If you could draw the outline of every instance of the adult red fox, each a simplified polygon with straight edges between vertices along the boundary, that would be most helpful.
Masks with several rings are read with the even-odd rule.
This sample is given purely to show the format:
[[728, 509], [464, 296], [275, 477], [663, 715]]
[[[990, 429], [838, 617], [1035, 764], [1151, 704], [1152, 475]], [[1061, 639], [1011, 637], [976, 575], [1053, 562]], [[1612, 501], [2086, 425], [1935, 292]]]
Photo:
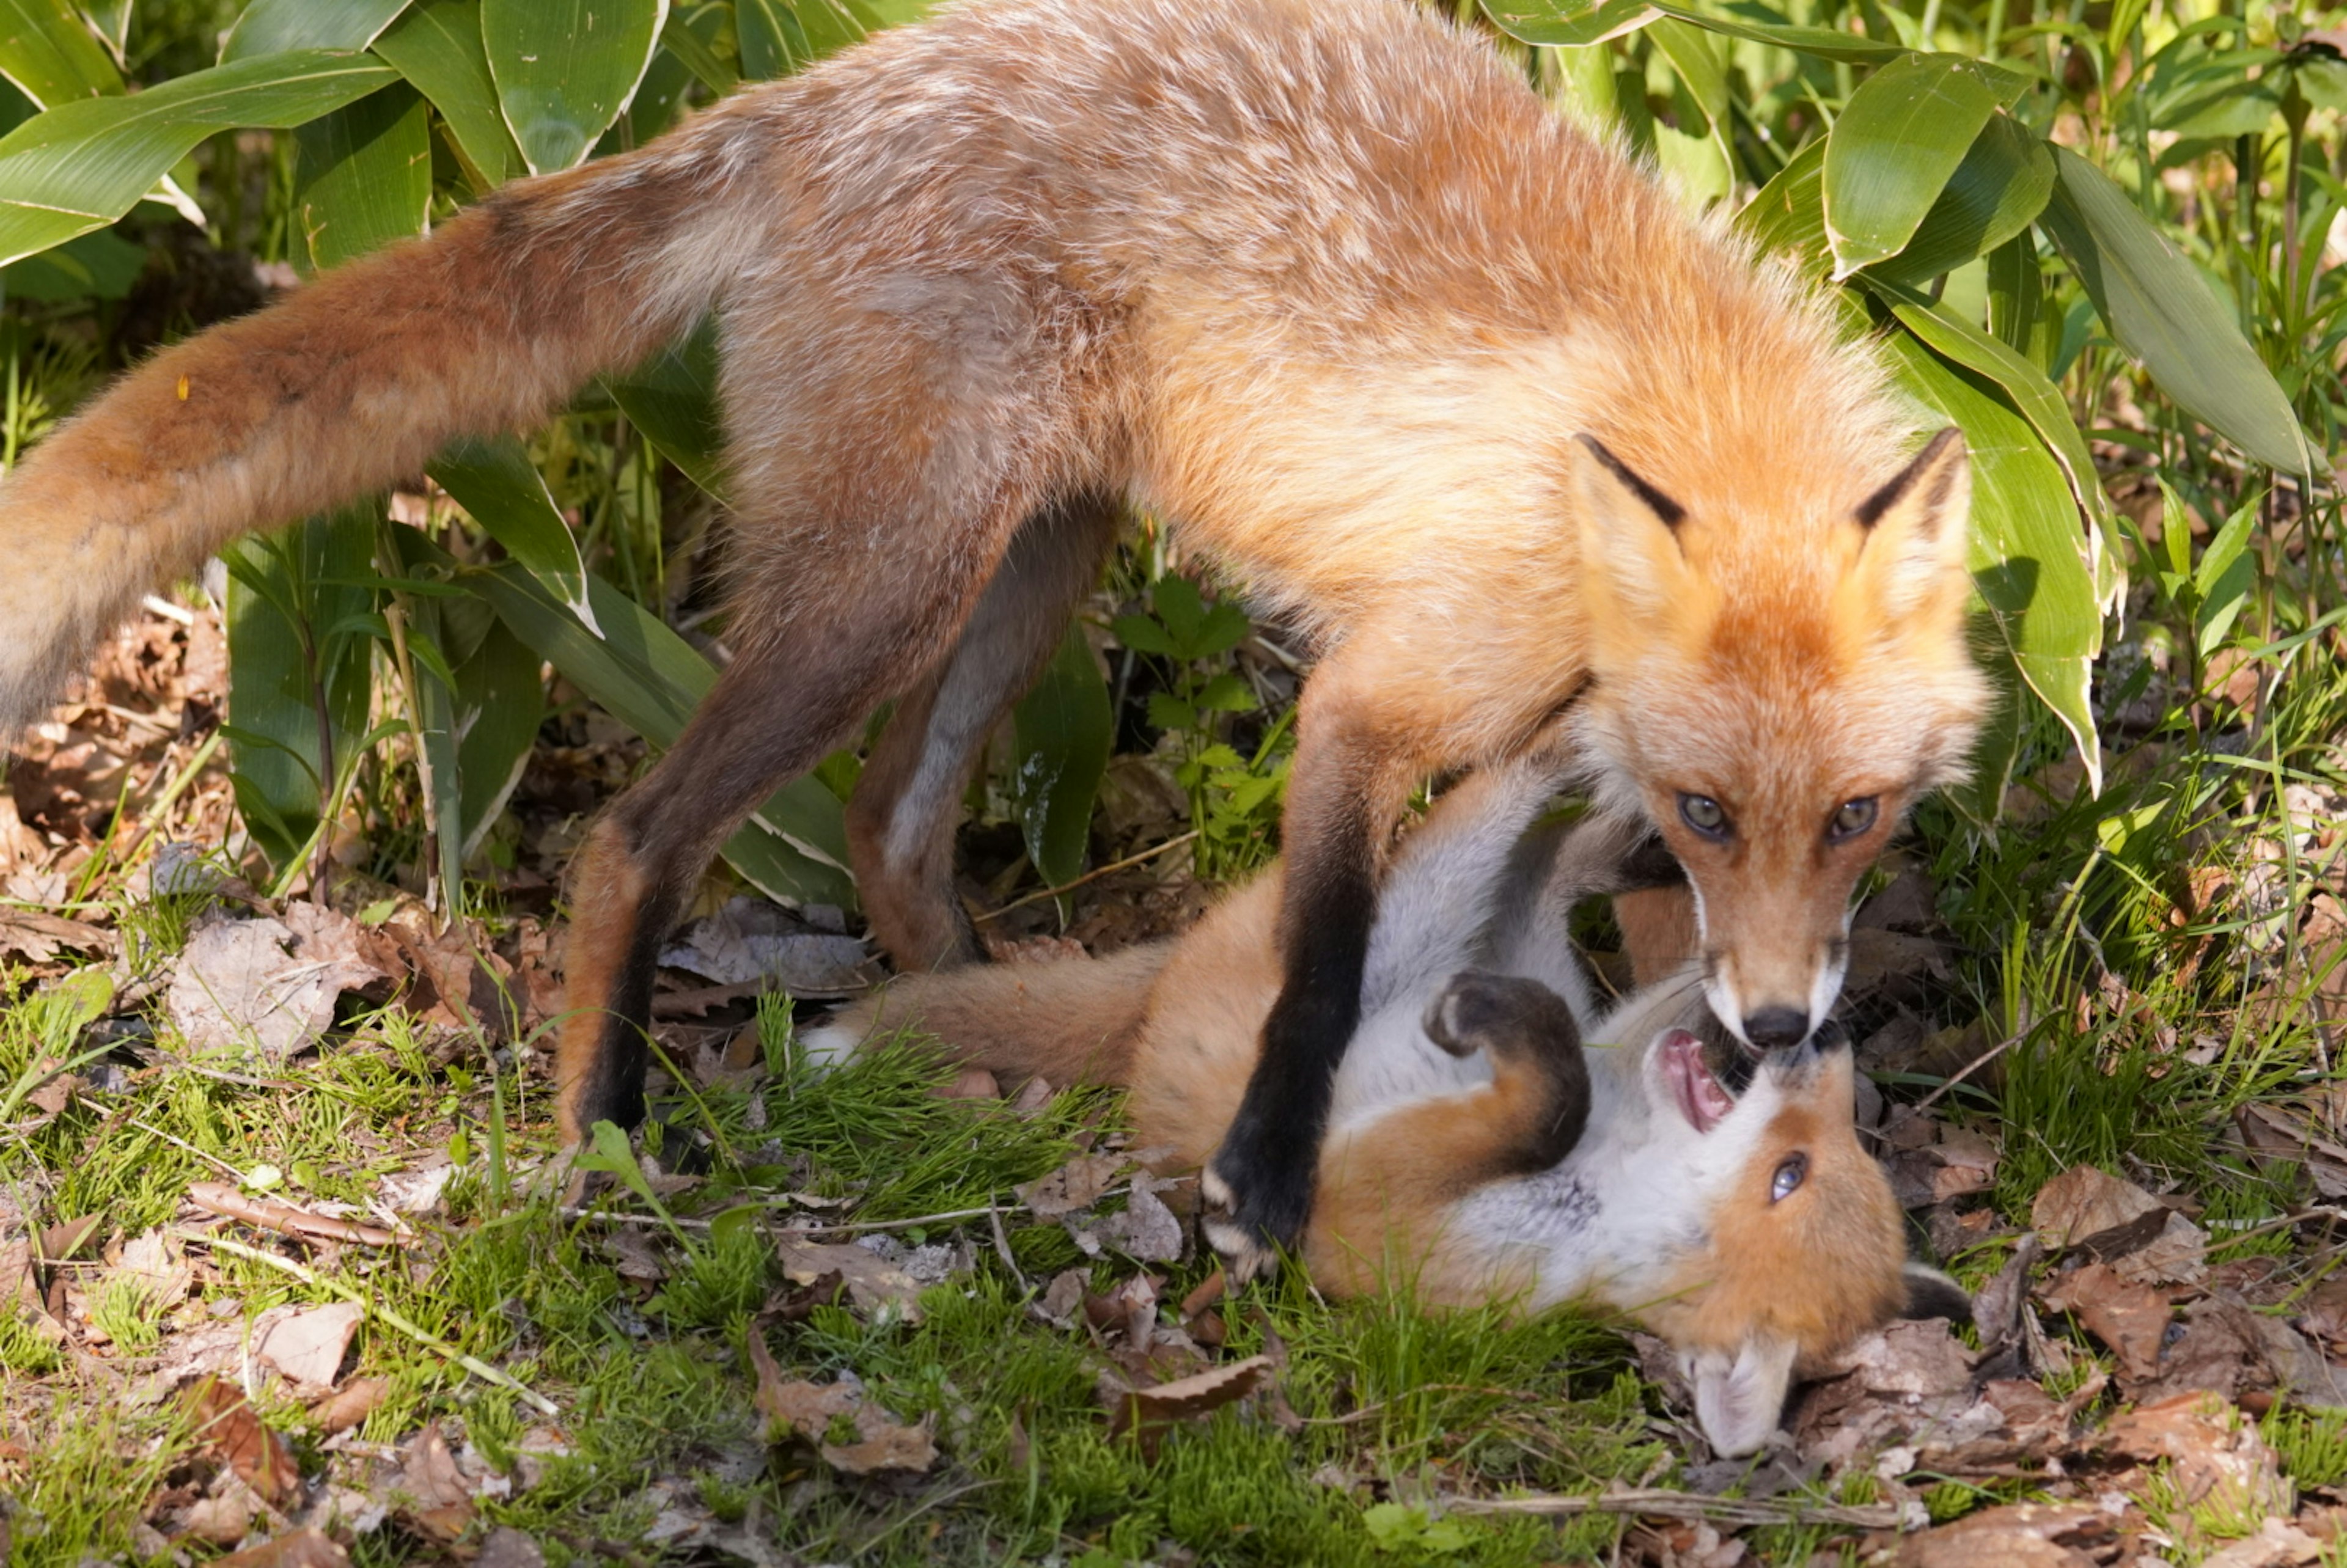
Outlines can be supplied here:
[[1230, 1218], [1214, 1235], [1245, 1261], [1302, 1229], [1335, 1067], [1353, 1028], [1383, 855], [1418, 780], [1518, 753], [1562, 714], [1604, 804], [1655, 822], [1699, 889], [1706, 986], [1717, 1016], [1755, 1049], [1799, 1045], [1839, 989], [1849, 889], [1911, 799], [1961, 768], [1984, 694], [1963, 642], [1968, 466], [1952, 429], [1921, 447], [1867, 351], [1839, 342], [1833, 313], [1549, 108], [1488, 43], [1404, 0], [979, 0], [723, 102], [641, 151], [510, 186], [440, 228], [156, 356], [47, 440], [0, 488], [0, 730], [18, 727], [138, 594], [242, 534], [406, 478], [452, 436], [543, 420], [588, 376], [636, 361], [717, 309], [733, 505], [732, 661], [675, 748], [594, 827], [573, 878], [559, 1099], [564, 1130], [638, 1122], [656, 955], [713, 851], [754, 804], [897, 702], [848, 815], [856, 872], [875, 934], [907, 968], [978, 956], [950, 886], [951, 830], [972, 761], [1095, 579], [1124, 504], [1142, 504], [1318, 633], [1326, 652], [1304, 692], [1286, 815], [1279, 989], [1253, 1081], [1207, 1180]]
[[[1321, 1288], [1353, 1294], [1400, 1278], [1429, 1304], [1594, 1302], [1641, 1319], [1676, 1349], [1706, 1436], [1723, 1453], [1750, 1452], [1774, 1430], [1790, 1377], [1900, 1312], [1963, 1314], [1963, 1296], [1944, 1276], [1905, 1263], [1901, 1217], [1887, 1180], [1852, 1130], [1852, 1058], [1838, 1025], [1758, 1063], [1740, 1095], [1730, 1095], [1686, 1024], [1708, 1018], [1695, 973], [1643, 989], [1589, 1032], [1617, 1046], [1583, 1051], [1578, 1020], [1589, 1003], [1565, 921], [1582, 894], [1621, 886], [1623, 848], [1646, 829], [1603, 820], [1519, 841], [1555, 780], [1536, 763], [1513, 762], [1476, 775], [1443, 800], [1397, 856], [1372, 933], [1358, 1031], [1338, 1071], [1303, 1256]], [[830, 1060], [907, 1026], [936, 1036], [962, 1059], [1009, 1072], [1128, 1083], [1138, 1143], [1169, 1148], [1164, 1168], [1197, 1170], [1235, 1115], [1281, 977], [1269, 937], [1282, 896], [1275, 871], [1218, 906], [1185, 938], [1096, 959], [1020, 962], [907, 978], [806, 1038], [811, 1053]]]

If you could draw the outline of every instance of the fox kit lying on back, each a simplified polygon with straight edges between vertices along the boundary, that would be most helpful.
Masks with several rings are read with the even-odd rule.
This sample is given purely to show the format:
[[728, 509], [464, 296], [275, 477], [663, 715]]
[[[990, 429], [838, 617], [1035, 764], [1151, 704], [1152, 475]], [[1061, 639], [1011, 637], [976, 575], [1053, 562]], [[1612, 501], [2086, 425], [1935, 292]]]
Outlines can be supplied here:
[[[1903, 1266], [1901, 1221], [1886, 1178], [1854, 1136], [1851, 1056], [1837, 1027], [1764, 1060], [1739, 1097], [1729, 1095], [1686, 1024], [1706, 1012], [1694, 975], [1641, 991], [1591, 1032], [1616, 1047], [1582, 1050], [1587, 993], [1565, 927], [1582, 894], [1619, 886], [1621, 850], [1644, 830], [1604, 820], [1519, 843], [1554, 780], [1537, 764], [1519, 761], [1475, 776], [1445, 799], [1399, 853], [1370, 939], [1358, 1030], [1338, 1072], [1304, 1256], [1321, 1287], [1354, 1293], [1400, 1278], [1430, 1303], [1589, 1301], [1637, 1317], [1677, 1349], [1708, 1439], [1724, 1453], [1749, 1452], [1774, 1429], [1790, 1376], [1906, 1307], [1961, 1311], [1962, 1296], [1942, 1276]], [[809, 1049], [832, 1057], [904, 1025], [935, 1034], [965, 1060], [1006, 1071], [1129, 1083], [1138, 1142], [1171, 1148], [1167, 1168], [1198, 1168], [1235, 1113], [1280, 978], [1266, 938], [1280, 896], [1275, 873], [1216, 907], [1187, 938], [1096, 960], [1019, 963], [908, 978], [809, 1037]]]
[[1910, 801], [1961, 766], [1983, 697], [1963, 645], [1967, 459], [1952, 430], [1916, 450], [1868, 354], [1839, 343], [1830, 312], [1552, 112], [1489, 45], [1403, 0], [977, 0], [783, 81], [746, 89], [641, 151], [511, 186], [440, 229], [155, 357], [36, 450], [0, 489], [0, 731], [24, 724], [97, 633], [150, 588], [238, 536], [409, 477], [451, 436], [544, 419], [586, 377], [636, 361], [716, 308], [736, 524], [732, 661], [672, 752], [594, 828], [575, 877], [559, 1105], [567, 1132], [642, 1116], [643, 1034], [657, 955], [710, 856], [753, 805], [897, 702], [849, 811], [856, 873], [874, 931], [907, 968], [978, 956], [950, 887], [951, 835], [964, 782], [992, 724], [1040, 666], [1097, 574], [1124, 502], [1145, 504], [1321, 633], [1327, 651], [1304, 693], [1286, 818], [1277, 986], [1253, 1081], [1207, 1178], [1232, 1214], [1217, 1239], [1245, 1259], [1302, 1228], [1336, 1064], [1353, 1031], [1383, 854], [1419, 778], [1522, 753], [1562, 712], [1608, 808], [1657, 824], [1700, 893], [1705, 987], [1720, 1019], [1755, 1049], [1800, 1045], [1839, 989], [1849, 889]]

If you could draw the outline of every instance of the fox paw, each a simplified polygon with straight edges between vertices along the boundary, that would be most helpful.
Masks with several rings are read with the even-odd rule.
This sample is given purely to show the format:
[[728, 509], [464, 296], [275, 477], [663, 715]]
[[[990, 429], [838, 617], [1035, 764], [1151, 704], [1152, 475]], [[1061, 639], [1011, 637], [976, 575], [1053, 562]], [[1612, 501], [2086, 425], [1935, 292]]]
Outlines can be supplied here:
[[1206, 1241], [1223, 1259], [1227, 1280], [1234, 1286], [1276, 1270], [1284, 1247], [1293, 1246], [1300, 1237], [1310, 1211], [1309, 1174], [1284, 1171], [1276, 1165], [1254, 1165], [1252, 1174], [1233, 1179], [1234, 1173], [1248, 1171], [1251, 1163], [1227, 1143], [1201, 1173], [1202, 1230]]

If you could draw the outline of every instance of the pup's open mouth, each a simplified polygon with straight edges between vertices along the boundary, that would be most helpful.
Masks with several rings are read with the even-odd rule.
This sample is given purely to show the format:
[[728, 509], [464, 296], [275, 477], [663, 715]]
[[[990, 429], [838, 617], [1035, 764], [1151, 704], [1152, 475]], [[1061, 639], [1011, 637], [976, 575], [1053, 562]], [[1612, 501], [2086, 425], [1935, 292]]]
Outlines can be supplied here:
[[1680, 1111], [1696, 1132], [1707, 1133], [1734, 1107], [1735, 1099], [1720, 1082], [1705, 1061], [1705, 1047], [1693, 1032], [1676, 1029], [1667, 1031], [1658, 1046], [1663, 1071]]

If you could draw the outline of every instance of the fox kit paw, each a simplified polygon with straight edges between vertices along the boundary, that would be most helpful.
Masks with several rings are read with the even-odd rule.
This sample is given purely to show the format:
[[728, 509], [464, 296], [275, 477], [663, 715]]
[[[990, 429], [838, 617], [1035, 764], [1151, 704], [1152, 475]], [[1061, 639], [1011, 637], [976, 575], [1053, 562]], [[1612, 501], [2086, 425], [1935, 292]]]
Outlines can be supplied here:
[[1578, 1030], [1567, 1004], [1546, 986], [1529, 979], [1470, 969], [1456, 975], [1430, 1006], [1421, 1024], [1430, 1040], [1451, 1055], [1463, 1058], [1485, 1049], [1496, 1058], [1526, 1055], [1538, 1059], [1579, 1047]]
[[1300, 1238], [1308, 1217], [1311, 1195], [1308, 1169], [1286, 1170], [1284, 1162], [1258, 1162], [1249, 1157], [1254, 1153], [1227, 1142], [1200, 1175], [1204, 1210], [1200, 1225], [1207, 1241], [1224, 1260], [1226, 1276], [1234, 1286], [1275, 1270], [1283, 1246], [1293, 1247]]

